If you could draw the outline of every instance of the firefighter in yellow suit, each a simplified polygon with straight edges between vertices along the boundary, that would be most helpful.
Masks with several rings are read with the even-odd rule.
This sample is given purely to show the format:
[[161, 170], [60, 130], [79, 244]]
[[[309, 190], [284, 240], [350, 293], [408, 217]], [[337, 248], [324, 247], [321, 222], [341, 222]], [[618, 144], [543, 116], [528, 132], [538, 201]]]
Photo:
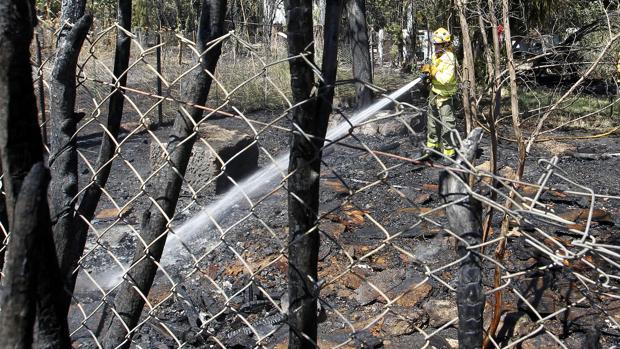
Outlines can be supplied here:
[[432, 64], [427, 64], [422, 67], [422, 72], [429, 74], [431, 86], [431, 90], [428, 98], [429, 106], [427, 121], [427, 129], [426, 156], [432, 154], [431, 149], [438, 152], [442, 151], [444, 155], [451, 158], [455, 158], [457, 143], [456, 145], [455, 137], [451, 135], [456, 125], [452, 101], [452, 96], [457, 92], [456, 75], [456, 67], [457, 61], [451, 45], [452, 39], [450, 34], [445, 28], [439, 28], [433, 34], [431, 40], [433, 44], [435, 53], [432, 58]]

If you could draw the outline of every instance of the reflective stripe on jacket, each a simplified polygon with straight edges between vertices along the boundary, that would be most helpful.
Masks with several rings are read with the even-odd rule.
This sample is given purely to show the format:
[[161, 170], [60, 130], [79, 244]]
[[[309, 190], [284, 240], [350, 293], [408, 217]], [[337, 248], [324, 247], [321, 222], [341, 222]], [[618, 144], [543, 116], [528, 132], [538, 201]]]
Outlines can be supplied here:
[[453, 52], [449, 50], [439, 56], [434, 54], [432, 61], [435, 72], [432, 78], [432, 91], [438, 95], [444, 97], [449, 97], [455, 94], [457, 89], [456, 82], [456, 58]]

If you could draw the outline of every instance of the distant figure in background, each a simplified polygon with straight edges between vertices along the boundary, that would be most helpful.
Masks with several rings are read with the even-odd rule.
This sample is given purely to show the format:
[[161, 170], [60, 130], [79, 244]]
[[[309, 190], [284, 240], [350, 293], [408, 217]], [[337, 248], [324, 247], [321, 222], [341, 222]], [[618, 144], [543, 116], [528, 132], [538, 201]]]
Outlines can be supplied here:
[[442, 150], [444, 155], [450, 158], [454, 159], [456, 155], [456, 148], [458, 145], [451, 135], [452, 130], [454, 130], [456, 125], [452, 102], [452, 96], [457, 92], [456, 77], [456, 59], [451, 46], [452, 38], [449, 32], [443, 28], [439, 28], [433, 34], [431, 39], [434, 49], [434, 53], [431, 64], [425, 64], [421, 71], [430, 77], [431, 90], [428, 99], [429, 105], [427, 117], [427, 139], [426, 148], [422, 154], [422, 158], [428, 158], [433, 154], [432, 150], [438, 151]]

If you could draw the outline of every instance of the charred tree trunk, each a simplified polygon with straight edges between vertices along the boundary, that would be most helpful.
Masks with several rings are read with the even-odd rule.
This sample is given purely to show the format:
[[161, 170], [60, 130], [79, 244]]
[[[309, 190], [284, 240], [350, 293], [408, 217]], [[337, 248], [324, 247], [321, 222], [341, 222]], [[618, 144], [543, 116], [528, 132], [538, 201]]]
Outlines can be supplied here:
[[346, 15], [348, 19], [349, 27], [349, 34], [351, 45], [352, 62], [353, 78], [357, 80], [356, 84], [357, 98], [357, 108], [361, 109], [367, 106], [372, 102], [373, 96], [372, 91], [364, 84], [372, 83], [371, 67], [370, 52], [366, 17], [365, 0], [346, 0]]
[[340, 26], [340, 20], [344, 4], [344, 0], [333, 0], [326, 3], [325, 12], [324, 45], [323, 51], [322, 66], [323, 80], [320, 84], [318, 94], [317, 118], [319, 126], [317, 128], [317, 148], [323, 147], [323, 139], [326, 133], [328, 119], [332, 111], [332, 105], [337, 72], [338, 59], [338, 41]]
[[4, 180], [11, 216], [10, 230], [12, 234], [7, 249], [4, 286], [2, 290], [0, 320], [0, 348], [29, 348], [33, 346], [34, 322], [38, 321], [39, 338], [44, 338], [36, 347], [53, 348], [70, 348], [68, 326], [59, 301], [62, 291], [62, 284], [57, 282], [60, 275], [52, 236], [47, 197], [47, 185], [49, 181], [49, 173], [43, 164], [43, 146], [37, 118], [36, 100], [33, 89], [29, 49], [36, 20], [33, 2], [6, 1], [0, 3], [0, 98], [0, 152], [5, 173]]
[[[79, 206], [77, 214], [74, 218], [76, 227], [75, 237], [67, 241], [60, 241], [59, 244], [64, 244], [59, 252], [59, 256], [63, 262], [63, 272], [70, 279], [69, 290], [73, 291], [77, 274], [70, 275], [77, 266], [77, 263], [84, 250], [90, 221], [93, 217], [104, 187], [108, 180], [112, 164], [111, 160], [116, 150], [116, 139], [118, 135], [123, 112], [124, 100], [124, 89], [127, 79], [127, 70], [129, 62], [131, 39], [124, 31], [118, 29], [115, 53], [114, 70], [114, 79], [113, 84], [120, 86], [114, 88], [110, 98], [106, 132], [101, 132], [102, 142], [98, 156], [94, 181], [84, 194]], [[131, 28], [131, 0], [118, 0], [118, 23], [129, 32]], [[66, 299], [66, 307], [68, 311], [71, 299], [69, 295]]]
[[155, 0], [155, 3], [158, 21], [158, 28], [161, 32], [162, 27], [170, 28], [172, 27], [169, 22], [168, 18], [169, 17], [165, 15], [163, 10], [164, 6], [164, 0]]
[[[335, 0], [326, 2], [323, 63], [322, 61], [323, 80], [319, 86], [318, 97], [315, 101], [311, 96], [314, 80], [311, 67], [302, 59], [290, 60], [291, 86], [295, 103], [299, 105], [292, 110], [293, 129], [289, 167], [290, 178], [288, 182], [289, 188], [288, 206], [289, 210], [289, 264], [288, 271], [289, 287], [289, 348], [315, 348], [317, 337], [317, 307], [318, 289], [316, 284], [319, 243], [318, 224], [319, 175], [320, 171], [321, 152], [332, 107], [337, 67], [337, 55], [339, 24], [343, 7], [343, 0]], [[309, 61], [313, 59], [312, 4], [311, 0], [287, 1], [289, 56], [295, 56], [307, 52]]]
[[[482, 286], [481, 259], [479, 255], [467, 247], [478, 245], [481, 240], [482, 231], [481, 226], [481, 204], [470, 195], [466, 175], [445, 171], [440, 174], [440, 194], [444, 202], [453, 203], [445, 208], [451, 231], [461, 237], [458, 243], [458, 251], [459, 257], [464, 258], [461, 262], [458, 273], [457, 296], [457, 301], [459, 324], [458, 330], [459, 348], [469, 349], [482, 347], [483, 335], [483, 313], [485, 301], [484, 291]], [[471, 132], [461, 148], [462, 157], [458, 159], [457, 166], [465, 166], [473, 161], [482, 135], [482, 129], [476, 128]]]
[[31, 348], [33, 343], [34, 324], [36, 315], [37, 261], [36, 241], [42, 230], [49, 227], [49, 216], [46, 223], [42, 218], [43, 214], [47, 214], [46, 195], [45, 191], [49, 176], [42, 163], [38, 163], [24, 179], [23, 186], [15, 203], [14, 209], [16, 214], [13, 218], [12, 234], [8, 244], [6, 258], [4, 286], [0, 303], [2, 310], [0, 314], [0, 348]]
[[[481, 36], [484, 47], [483, 55], [486, 63], [487, 83], [491, 87], [490, 91], [493, 93], [496, 81], [494, 79], [494, 66], [485, 23], [481, 7], [481, 1], [477, 1], [476, 6], [478, 22]], [[480, 114], [487, 125], [491, 140], [490, 167], [489, 171], [494, 175], [497, 173], [498, 144], [494, 106], [492, 105], [488, 114], [481, 111]], [[483, 243], [491, 231], [491, 226], [494, 210], [491, 205], [486, 210], [483, 220]], [[497, 198], [497, 192], [493, 189], [490, 193], [490, 199], [494, 202]], [[494, 177], [492, 180], [492, 186], [496, 187], [498, 183]], [[484, 248], [481, 248], [481, 252], [484, 252]]]
[[[25, 136], [39, 130], [37, 125], [32, 125], [27, 118], [9, 117], [18, 113], [29, 115], [36, 112], [36, 101], [32, 91], [31, 67], [29, 63], [30, 52], [29, 47], [32, 36], [32, 30], [36, 23], [33, 5], [27, 2], [19, 2], [19, 6], [13, 1], [6, 1], [0, 4], [0, 83], [0, 140], [0, 147], [7, 150], [1, 153], [0, 171], [3, 175], [4, 193], [0, 194], [0, 221], [5, 234], [9, 233], [16, 199], [22, 184], [23, 179], [30, 169], [40, 158], [37, 153], [42, 156], [42, 147], [34, 139]], [[0, 271], [3, 266], [6, 248], [1, 248], [0, 253]]]
[[[45, 92], [43, 74], [41, 73], [39, 78], [37, 82], [39, 98], [38, 101], [39, 107], [39, 111], [41, 116], [40, 121], [41, 126], [40, 131], [42, 134], [42, 139], [43, 145], [47, 145], [48, 141], [47, 139], [48, 135], [47, 128], [48, 128], [47, 123], [45, 109]], [[38, 68], [41, 69], [42, 64], [41, 45], [40, 37], [44, 38], [44, 35], [40, 35], [35, 32], [36, 50], [36, 63]]]
[[[36, 102], [32, 87], [29, 45], [32, 39], [32, 34], [36, 19], [32, 15], [34, 11], [33, 4], [28, 1], [2, 1], [0, 5], [0, 90], [0, 153], [2, 157], [3, 179], [6, 196], [6, 206], [10, 219], [13, 233], [8, 243], [6, 256], [7, 262], [3, 270], [5, 274], [0, 302], [0, 348], [31, 348], [33, 338], [33, 328], [36, 312], [35, 304], [36, 296], [35, 290], [36, 274], [34, 263], [34, 228], [27, 224], [32, 222], [30, 215], [20, 216], [28, 210], [36, 210], [40, 207], [24, 195], [22, 201], [17, 201], [22, 183], [27, 187], [32, 187], [37, 183], [23, 180], [32, 167], [42, 156], [42, 149], [37, 147], [36, 135], [40, 131], [29, 117], [18, 118], [19, 114], [37, 117]], [[16, 209], [20, 214], [18, 221], [14, 221]], [[23, 133], [14, 133], [20, 129]]]
[[[0, 82], [3, 86], [0, 90], [0, 137], [4, 190], [6, 194], [6, 208], [10, 226], [14, 216], [14, 206], [24, 178], [34, 164], [40, 161], [43, 157], [43, 150], [40, 136], [36, 137], [40, 130], [36, 121], [37, 114], [36, 99], [33, 91], [29, 49], [36, 20], [34, 16], [34, 7], [27, 1], [2, 1], [0, 5], [0, 15], [3, 19], [0, 23], [1, 32], [0, 49]], [[17, 117], [20, 115], [30, 116], [34, 114], [34, 122], [27, 117]]]
[[[36, 164], [31, 173], [44, 172], [36, 176], [44, 177], [39, 185], [40, 205], [39, 212], [32, 213], [32, 217], [36, 217], [37, 231], [35, 250], [37, 266], [36, 295], [37, 293], [37, 324], [35, 336], [36, 341], [35, 348], [55, 349], [69, 348], [71, 344], [67, 320], [67, 314], [64, 300], [66, 296], [66, 291], [63, 284], [58, 282], [62, 277], [55, 248], [47, 198], [47, 187], [50, 177], [47, 169], [41, 163], [39, 171]], [[28, 218], [28, 213], [22, 215]]]
[[67, 248], [71, 241], [75, 239], [74, 208], [76, 197], [78, 192], [77, 157], [75, 134], [79, 120], [83, 115], [75, 113], [76, 89], [76, 72], [77, 62], [81, 48], [92, 22], [92, 15], [84, 14], [84, 1], [63, 1], [63, 19], [75, 24], [70, 28], [63, 28], [60, 33], [55, 61], [51, 77], [50, 117], [52, 130], [50, 143], [51, 151], [49, 162], [53, 176], [50, 185], [50, 192], [52, 221], [54, 225], [54, 238], [64, 283], [69, 283], [68, 278], [71, 266], [67, 259]]
[[[174, 215], [183, 179], [195, 140], [194, 123], [202, 119], [203, 109], [193, 108], [188, 112], [180, 108], [166, 150], [171, 158], [167, 166], [160, 173], [154, 186], [156, 192], [150, 195], [156, 200], [145, 212], [142, 224], [142, 239], [148, 247], [136, 251], [127, 280], [121, 287], [114, 300], [114, 307], [116, 314], [109, 315], [110, 319], [104, 331], [102, 342], [103, 348], [127, 348], [134, 333], [145, 302], [144, 295], [147, 295], [152, 285], [157, 269], [156, 263], [160, 260], [165, 245], [168, 219]], [[204, 105], [209, 92], [212, 80], [209, 74], [213, 74], [221, 52], [221, 43], [205, 52], [208, 43], [223, 35], [224, 21], [226, 6], [226, 0], [202, 0], [197, 48], [203, 55], [200, 59], [200, 66], [194, 70], [190, 79], [190, 85], [182, 99], [187, 100], [196, 105]]]
[[[85, 14], [86, 1], [82, 0], [74, 1], [76, 0], [61, 0], [61, 23], [65, 23], [67, 22], [72, 23], [76, 23], [77, 20]], [[69, 29], [69, 28], [64, 27], [59, 34], [59, 42], [66, 35]]]
[[182, 33], [185, 29], [185, 17], [183, 12], [183, 8], [182, 4], [180, 0], [175, 0], [175, 4], [177, 12], [176, 14], [177, 20], [176, 25], [176, 29], [177, 31]]
[[[489, 83], [491, 87], [492, 100], [488, 120], [487, 120], [491, 138], [490, 172], [496, 174], [497, 170], [498, 150], [498, 137], [496, 123], [500, 113], [501, 91], [500, 56], [500, 52], [499, 37], [496, 24], [497, 22], [494, 12], [488, 11], [491, 15], [492, 26], [493, 58], [491, 54], [491, 51], [488, 45], [488, 38], [485, 30], [485, 26], [481, 27], [483, 39], [485, 43], [485, 59], [488, 65], [487, 73], [489, 77]], [[489, 222], [485, 227], [485, 238], [492, 219], [493, 208], [489, 208], [489, 212], [484, 220]], [[492, 200], [496, 197], [497, 193], [492, 190], [491, 195]], [[478, 21], [483, 25], [483, 19], [481, 14]], [[493, 178], [493, 186], [497, 186], [497, 181]], [[490, 0], [489, 5], [494, 7], [494, 1]]]
[[[289, 173], [293, 173], [288, 179], [289, 243], [288, 292], [289, 298], [289, 348], [315, 348], [317, 333], [317, 294], [318, 290], [316, 286], [319, 240], [317, 216], [320, 163], [318, 159], [319, 150], [310, 138], [318, 129], [312, 130], [319, 125], [314, 122], [315, 100], [310, 99], [314, 81], [312, 69], [304, 59], [297, 58], [289, 61], [291, 78], [291, 88], [295, 107], [291, 112], [293, 126], [290, 147]], [[287, 18], [289, 57], [307, 53], [306, 59], [314, 61], [312, 5], [312, 0], [288, 0], [286, 4]]]

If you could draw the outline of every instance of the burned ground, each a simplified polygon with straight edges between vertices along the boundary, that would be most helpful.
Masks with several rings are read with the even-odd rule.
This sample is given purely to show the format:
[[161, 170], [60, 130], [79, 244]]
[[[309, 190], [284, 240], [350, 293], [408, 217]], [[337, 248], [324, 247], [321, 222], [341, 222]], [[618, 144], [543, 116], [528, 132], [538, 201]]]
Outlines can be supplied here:
[[[403, 125], [415, 125], [424, 115], [407, 108], [402, 113], [380, 112], [382, 119], [360, 127], [338, 144], [325, 149], [321, 177], [321, 247], [319, 253], [320, 314], [319, 337], [321, 346], [332, 346], [347, 342], [348, 347], [416, 347], [428, 342], [436, 348], [456, 347], [456, 306], [453, 289], [456, 285], [457, 258], [455, 236], [443, 230], [447, 223], [436, 185], [441, 168], [404, 160], [416, 158], [424, 137]], [[245, 204], [233, 205], [219, 222], [220, 229], [206, 229], [183, 245], [173, 244], [180, 252], [164, 258], [142, 318], [147, 321], [134, 338], [135, 344], [160, 348], [177, 345], [175, 338], [193, 348], [219, 343], [228, 347], [251, 347], [259, 345], [278, 348], [286, 341], [288, 330], [285, 317], [287, 232], [286, 182], [259, 202], [250, 212]], [[556, 227], [533, 218], [534, 226], [513, 224], [507, 242], [508, 250], [502, 264], [504, 307], [496, 341], [504, 345], [527, 336], [520, 346], [526, 348], [555, 346], [554, 338], [560, 338], [568, 348], [580, 348], [590, 336], [600, 334], [603, 346], [620, 345], [618, 330], [608, 318], [620, 319], [620, 304], [613, 296], [617, 281], [600, 279], [617, 273], [612, 258], [586, 250], [578, 260], [554, 260], [549, 252], [530, 242], [535, 240], [561, 256], [561, 246], [573, 250], [581, 235], [564, 227]], [[150, 175], [149, 146], [156, 140], [165, 140], [170, 125], [151, 132], [143, 129], [132, 133], [138, 124], [130, 118], [124, 125], [127, 130], [106, 191], [118, 206], [129, 208], [119, 214], [110, 201], [102, 202], [91, 233], [72, 309], [71, 324], [76, 342], [88, 348], [100, 324], [101, 314], [113, 298], [120, 270], [116, 261], [128, 266], [133, 251], [138, 248], [141, 216], [150, 202], [136, 173], [146, 179]], [[538, 201], [548, 210], [574, 223], [571, 229], [584, 230], [592, 198], [575, 194], [582, 185], [601, 195], [619, 196], [620, 185], [616, 179], [619, 159], [587, 160], [573, 154], [612, 154], [620, 152], [617, 136], [596, 139], [551, 141], [536, 144], [529, 155], [523, 182], [536, 183], [546, 171], [544, 160], [558, 155], [558, 173], [575, 182], [574, 185], [553, 175]], [[288, 132], [270, 126], [256, 135], [244, 119], [218, 118], [206, 122], [252, 135], [260, 148], [259, 167], [264, 167], [288, 149]], [[614, 232], [620, 205], [614, 198], [596, 198], [589, 236], [601, 245], [618, 245]], [[185, 186], [172, 226], [177, 226], [219, 198], [194, 193]], [[500, 139], [498, 167], [503, 178], [510, 178], [516, 159], [516, 144]], [[493, 290], [495, 243], [485, 247], [483, 270], [485, 291]], [[77, 139], [81, 152], [91, 164], [96, 156], [97, 134], [94, 129]], [[248, 119], [269, 124], [280, 114], [261, 111], [247, 114]], [[484, 137], [477, 165], [485, 166], [491, 153], [488, 137]], [[525, 200], [538, 195], [537, 187], [524, 185], [518, 189]], [[488, 293], [484, 324], [490, 321], [494, 300]], [[501, 216], [496, 213], [491, 239], [499, 235]], [[586, 132], [573, 129], [552, 136], [579, 136]], [[474, 187], [482, 196], [489, 197], [489, 188], [479, 184]], [[599, 283], [584, 288], [581, 276], [595, 280]], [[82, 161], [82, 179], [86, 182], [89, 171]], [[413, 104], [423, 105], [421, 96], [414, 94]], [[288, 129], [286, 116], [276, 124]], [[347, 109], [336, 120], [354, 114]], [[368, 149], [390, 154], [371, 154]], [[87, 271], [96, 282], [84, 275]]]

